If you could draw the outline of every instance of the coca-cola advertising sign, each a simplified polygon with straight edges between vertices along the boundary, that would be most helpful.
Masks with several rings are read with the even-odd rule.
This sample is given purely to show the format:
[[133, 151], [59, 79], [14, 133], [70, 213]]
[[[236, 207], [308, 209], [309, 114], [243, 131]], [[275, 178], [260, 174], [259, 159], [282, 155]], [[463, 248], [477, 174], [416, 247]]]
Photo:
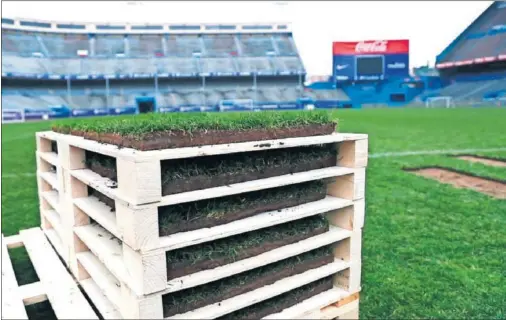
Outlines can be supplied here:
[[333, 42], [333, 55], [354, 55], [377, 54], [409, 54], [409, 40], [365, 40], [367, 41], [351, 42]]
[[367, 42], [366, 41], [358, 42], [355, 46], [355, 52], [360, 53], [385, 53], [387, 50], [388, 45], [388, 41], [386, 40], [381, 40], [383, 41], [379, 41]]

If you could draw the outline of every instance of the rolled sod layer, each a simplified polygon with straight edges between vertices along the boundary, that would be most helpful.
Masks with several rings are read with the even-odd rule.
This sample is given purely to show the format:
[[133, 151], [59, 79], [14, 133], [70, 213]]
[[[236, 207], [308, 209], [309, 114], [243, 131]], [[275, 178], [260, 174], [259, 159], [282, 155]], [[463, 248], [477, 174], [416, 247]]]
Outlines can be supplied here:
[[251, 192], [218, 198], [163, 207], [159, 207], [159, 236], [166, 236], [172, 234], [205, 228], [209, 228], [253, 216], [260, 213], [278, 210], [295, 206], [323, 199], [326, 195], [326, 183], [323, 181], [313, 181], [309, 182]]
[[156, 150], [173, 148], [255, 141], [330, 134], [336, 130], [336, 122], [332, 112], [324, 111], [278, 111], [274, 112], [206, 113], [177, 113], [163, 114], [157, 113], [123, 117], [117, 117], [94, 119], [82, 119], [71, 122], [58, 122], [53, 124], [52, 131], [80, 136], [97, 141], [140, 150]]
[[[162, 174], [162, 195], [167, 195], [205, 189], [271, 177], [325, 168], [335, 166], [337, 161], [335, 146], [331, 144], [326, 145], [251, 152], [162, 161], [161, 166]], [[104, 177], [117, 181], [117, 175], [116, 160], [111, 157], [91, 152], [86, 152], [86, 164], [89, 169]]]
[[210, 188], [294, 173], [302, 172], [335, 166], [337, 162], [335, 146], [329, 145], [261, 151], [214, 156], [162, 161], [162, 195], [166, 195]]
[[334, 257], [332, 251], [332, 246], [327, 246], [287, 259], [255, 269], [236, 275], [200, 286], [164, 295], [162, 299], [163, 301], [164, 317], [167, 317], [186, 312], [225, 300], [233, 297], [259, 288], [273, 283], [281, 279], [295, 275], [334, 262]]
[[315, 216], [246, 233], [206, 243], [166, 252], [167, 264], [167, 276], [169, 280], [201, 271], [211, 269], [261, 254], [286, 245], [292, 244], [325, 232], [329, 230], [329, 226], [327, 220], [322, 216]]
[[262, 319], [262, 318], [272, 314], [278, 313], [303, 301], [333, 288], [333, 277], [329, 276], [295, 289], [283, 294], [245, 308], [216, 319], [223, 320], [231, 320]]
[[112, 157], [93, 152], [89, 151], [86, 151], [85, 154], [86, 167], [103, 177], [105, 177], [117, 182], [117, 172], [116, 159]]

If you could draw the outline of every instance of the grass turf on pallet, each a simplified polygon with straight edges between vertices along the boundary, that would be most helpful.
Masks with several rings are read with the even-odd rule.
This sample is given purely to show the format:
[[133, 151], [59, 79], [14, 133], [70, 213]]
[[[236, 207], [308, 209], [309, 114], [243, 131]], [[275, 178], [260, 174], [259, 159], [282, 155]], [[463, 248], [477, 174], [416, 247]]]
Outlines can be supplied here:
[[299, 172], [314, 170], [333, 166], [337, 163], [334, 145], [304, 147], [230, 154], [226, 155], [162, 161], [162, 195], [168, 195], [183, 192], [204, 189], [243, 182]]
[[230, 143], [307, 136], [323, 135], [333, 133], [336, 128], [336, 123], [331, 112], [325, 111], [306, 112], [302, 111], [272, 112], [211, 113], [199, 113], [187, 114], [181, 113], [136, 115], [136, 116], [80, 120], [55, 123], [52, 128], [56, 132], [81, 136], [96, 141], [143, 150], [151, 150]]
[[167, 266], [167, 276], [168, 280], [195, 273], [201, 271], [211, 269], [260, 254], [280, 247], [298, 242], [323, 233], [329, 230], [329, 225], [326, 219], [322, 216], [315, 216], [264, 229], [249, 232], [211, 242], [166, 252]]
[[[202, 157], [161, 161], [162, 196], [167, 195], [210, 188], [226, 185], [276, 176], [325, 168], [335, 166], [337, 162], [335, 145], [329, 143], [328, 145], [271, 150]], [[116, 162], [114, 158], [91, 152], [86, 152], [86, 162], [91, 171], [117, 182]]]
[[273, 211], [295, 206], [323, 199], [326, 195], [326, 184], [322, 181], [311, 181], [309, 182], [240, 194], [218, 198], [163, 207], [159, 207], [159, 232], [160, 236], [166, 236], [172, 234], [217, 226], [265, 212]]
[[303, 301], [333, 288], [333, 277], [329, 276], [290, 291], [283, 294], [258, 303], [251, 306], [226, 315], [216, 319], [219, 320], [230, 320], [253, 319], [260, 319], [266, 316], [280, 312], [285, 309], [293, 306]]
[[333, 262], [334, 258], [332, 251], [332, 246], [328, 246], [310, 251], [295, 257], [290, 258], [236, 275], [200, 286], [165, 295], [163, 298], [163, 310], [164, 318], [183, 313], [228, 299], [273, 283], [281, 279], [301, 273]]

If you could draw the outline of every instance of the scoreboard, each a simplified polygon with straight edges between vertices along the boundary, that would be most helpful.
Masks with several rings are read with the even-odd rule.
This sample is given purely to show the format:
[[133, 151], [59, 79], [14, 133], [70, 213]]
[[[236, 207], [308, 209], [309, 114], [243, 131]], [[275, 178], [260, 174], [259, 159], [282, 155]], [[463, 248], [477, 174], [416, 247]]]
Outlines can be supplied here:
[[334, 81], [349, 81], [384, 80], [391, 78], [409, 77], [409, 40], [369, 40], [371, 41], [351, 42], [333, 42], [333, 75]]

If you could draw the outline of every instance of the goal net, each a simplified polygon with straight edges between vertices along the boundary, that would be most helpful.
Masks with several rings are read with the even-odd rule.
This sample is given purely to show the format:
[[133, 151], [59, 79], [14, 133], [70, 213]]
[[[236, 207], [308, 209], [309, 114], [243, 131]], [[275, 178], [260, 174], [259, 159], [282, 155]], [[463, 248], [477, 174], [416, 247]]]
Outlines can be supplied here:
[[444, 97], [433, 97], [427, 98], [426, 103], [425, 103], [427, 108], [449, 108], [454, 107], [454, 105], [452, 97], [446, 96]]

